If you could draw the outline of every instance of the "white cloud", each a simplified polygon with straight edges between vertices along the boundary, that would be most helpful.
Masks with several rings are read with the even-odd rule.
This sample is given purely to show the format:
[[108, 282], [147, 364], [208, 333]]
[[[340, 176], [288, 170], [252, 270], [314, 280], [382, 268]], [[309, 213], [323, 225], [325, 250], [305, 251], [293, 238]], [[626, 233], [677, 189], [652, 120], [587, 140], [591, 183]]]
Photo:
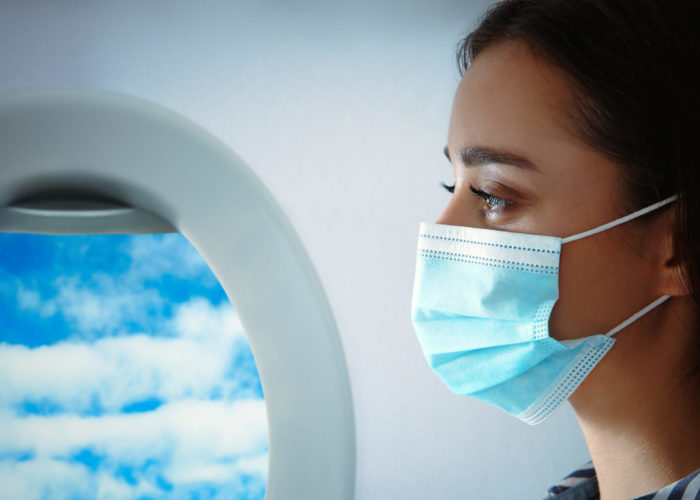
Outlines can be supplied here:
[[181, 233], [174, 234], [152, 235], [141, 235], [131, 238], [126, 251], [132, 259], [132, 265], [126, 275], [127, 282], [138, 284], [145, 279], [158, 278], [165, 274], [169, 274], [184, 279], [194, 278], [208, 273], [208, 268], [206, 263], [197, 251]]
[[256, 455], [267, 448], [267, 425], [265, 405], [263, 400], [212, 401], [184, 400], [164, 405], [150, 412], [87, 417], [67, 415], [15, 417], [7, 414], [2, 416], [3, 431], [0, 435], [0, 452], [8, 452], [14, 450], [30, 451], [39, 459], [66, 457], [88, 448], [98, 455], [105, 455], [118, 463], [139, 466], [147, 459], [169, 460], [174, 464], [214, 464], [222, 460], [231, 460], [241, 455]]
[[178, 308], [173, 319], [174, 330], [180, 337], [191, 339], [200, 339], [204, 341], [213, 336], [220, 336], [224, 338], [231, 336], [242, 336], [244, 331], [239, 318], [230, 304], [226, 303], [216, 308], [206, 299], [197, 297], [192, 299]]
[[140, 324], [157, 327], [163, 319], [162, 314], [166, 302], [156, 285], [146, 283], [147, 280], [161, 280], [165, 274], [184, 280], [198, 279], [198, 284], [208, 287], [217, 286], [217, 281], [197, 251], [181, 233], [160, 235], [143, 235], [133, 236], [128, 239], [126, 250], [131, 260], [130, 267], [122, 274], [111, 274], [100, 272], [91, 273], [89, 281], [78, 275], [58, 275], [51, 284], [56, 292], [50, 297], [43, 297], [38, 291], [27, 289], [18, 279], [16, 291], [18, 308], [35, 310], [42, 318], [62, 314], [75, 330], [74, 336], [88, 338], [119, 334], [126, 320]]
[[59, 292], [57, 296], [44, 302], [39, 312], [45, 316], [59, 311], [77, 329], [76, 333], [81, 336], [90, 337], [90, 333], [96, 333], [101, 336], [112, 335], [119, 332], [126, 320], [148, 325], [150, 316], [158, 321], [165, 302], [159, 290], [155, 288], [134, 287], [123, 280], [104, 273], [94, 273], [89, 287], [82, 282], [78, 276], [59, 276], [53, 284]]
[[41, 304], [41, 297], [39, 293], [35, 291], [25, 289], [22, 284], [20, 280], [16, 280], [17, 285], [17, 294], [18, 304], [21, 309], [38, 309]]
[[238, 470], [247, 474], [260, 476], [261, 477], [267, 478], [269, 462], [267, 453], [254, 456], [247, 456], [240, 459], [237, 463]]
[[[89, 498], [91, 493], [91, 471], [82, 464], [69, 464], [62, 461], [50, 459], [38, 459], [36, 460], [18, 462], [0, 461], [0, 499], [7, 500], [42, 500], [48, 498], [58, 500], [73, 498]], [[70, 492], [70, 496], [65, 493]]]
[[251, 457], [245, 456], [231, 463], [199, 463], [193, 460], [180, 462], [170, 466], [167, 472], [169, 478], [176, 484], [187, 484], [208, 482], [219, 483], [224, 483], [233, 481], [236, 477], [241, 475], [254, 476], [266, 480], [268, 473], [268, 453], [263, 453]]
[[[93, 497], [97, 500], [132, 500], [141, 497], [145, 495], [149, 496], [158, 495], [161, 493], [160, 489], [151, 483], [145, 480], [140, 480], [134, 485], [130, 484], [123, 480], [118, 479], [106, 472], [100, 472], [94, 476], [95, 487], [87, 497], [89, 498]], [[71, 492], [71, 487], [65, 489], [66, 493]]]
[[226, 376], [232, 369], [232, 359], [237, 349], [245, 348], [243, 329], [238, 318], [230, 304], [224, 303], [216, 307], [204, 299], [198, 298], [182, 305], [177, 309], [170, 328], [176, 337], [151, 337], [143, 334], [103, 338], [91, 343], [62, 342], [51, 345], [32, 348], [19, 345], [0, 344], [0, 406], [15, 406], [26, 400], [34, 401], [47, 400], [75, 412], [85, 412], [92, 408], [96, 397], [106, 411], [117, 411], [126, 405], [152, 398], [168, 401], [184, 398], [208, 398], [216, 389], [225, 397], [232, 398], [239, 382]]
[[[176, 485], [205, 482], [225, 482], [239, 475], [258, 475], [267, 472], [267, 425], [265, 405], [262, 400], [216, 401], [189, 401], [172, 402], [151, 412], [90, 417], [71, 415], [16, 417], [9, 415], [0, 416], [3, 428], [0, 438], [0, 452], [19, 450], [33, 453], [34, 459], [10, 465], [0, 460], [0, 484], [13, 484], [15, 490], [26, 490], [27, 485], [61, 478], [67, 483], [84, 482], [86, 471], [78, 465], [65, 466], [57, 459], [68, 457], [85, 449], [91, 449], [96, 455], [109, 457], [99, 473], [108, 473], [118, 465], [140, 467], [148, 460], [155, 460], [164, 467], [163, 475], [168, 482]], [[107, 481], [103, 476], [101, 486], [105, 493], [111, 491], [115, 498], [131, 498], [133, 487], [127, 484]], [[149, 486], [144, 477], [136, 477], [142, 489]], [[15, 498], [36, 498], [33, 493], [28, 496], [20, 495]], [[20, 481], [12, 479], [13, 474], [23, 477]], [[41, 479], [40, 473], [45, 474], [47, 479]]]
[[245, 482], [240, 482], [243, 472], [237, 465], [197, 466], [198, 471], [204, 471], [208, 468], [219, 473], [202, 473], [190, 476], [191, 481], [177, 483], [167, 490], [162, 489], [150, 478], [135, 478], [134, 485], [116, 476], [112, 470], [100, 470], [94, 473], [85, 465], [52, 459], [37, 459], [23, 462], [0, 461], [0, 500], [73, 500], [87, 498], [98, 500], [136, 500], [144, 497], [151, 498], [168, 498], [176, 500], [190, 499], [195, 494], [198, 499], [201, 486], [208, 486], [207, 491], [212, 491], [212, 486], [216, 486], [210, 499], [229, 500], [236, 498], [251, 498], [265, 486], [266, 476], [248, 476]]
[[[45, 317], [61, 314], [76, 328], [69, 340], [34, 348], [0, 343], [0, 456], [0, 492], [0, 498], [29, 500], [91, 498], [102, 500], [125, 500], [149, 496], [188, 499], [203, 485], [217, 484], [211, 498], [232, 498], [245, 490], [259, 496], [267, 476], [267, 424], [265, 402], [260, 399], [248, 399], [240, 387], [257, 376], [248, 366], [236, 371], [232, 364], [242, 349], [247, 350], [243, 328], [230, 302], [215, 306], [201, 296], [174, 307], [173, 318], [164, 317], [165, 299], [157, 288], [146, 288], [145, 280], [158, 279], [167, 274], [211, 287], [217, 283], [199, 255], [182, 235], [137, 236], [129, 240], [128, 252], [133, 261], [129, 270], [118, 276], [94, 272], [86, 282], [78, 275], [58, 276], [53, 283], [56, 291], [53, 297], [42, 297], [39, 286], [18, 282], [14, 290], [19, 307]], [[26, 402], [62, 408], [57, 414], [18, 416], [16, 408]], [[147, 412], [122, 413], [124, 406], [156, 398], [162, 405]], [[94, 470], [70, 458], [87, 449], [98, 458]], [[125, 322], [143, 325], [144, 332], [125, 336]], [[89, 415], [97, 400], [104, 413], [99, 416]], [[162, 491], [159, 476], [172, 485], [172, 491]], [[127, 481], [119, 469], [125, 466], [133, 468]], [[208, 400], [213, 393], [222, 399]], [[26, 460], [8, 458], [25, 455]]]
[[69, 276], [65, 275], [59, 276], [52, 283], [57, 292], [52, 298], [44, 298], [38, 291], [25, 289], [18, 281], [17, 293], [17, 304], [20, 309], [36, 311], [41, 317], [50, 317], [60, 313], [74, 329], [74, 337], [92, 338], [117, 334], [123, 327], [125, 320], [145, 325], [161, 322], [165, 300], [157, 288], [133, 287], [119, 277], [114, 277], [104, 273], [94, 273], [87, 284], [77, 275]]

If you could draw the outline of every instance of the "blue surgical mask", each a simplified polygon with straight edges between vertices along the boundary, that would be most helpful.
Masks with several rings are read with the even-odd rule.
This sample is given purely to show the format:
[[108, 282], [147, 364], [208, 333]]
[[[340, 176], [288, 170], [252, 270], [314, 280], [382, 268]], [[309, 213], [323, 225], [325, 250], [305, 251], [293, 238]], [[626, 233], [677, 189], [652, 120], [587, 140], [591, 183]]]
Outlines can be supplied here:
[[613, 335], [669, 298], [662, 296], [607, 332], [572, 340], [558, 341], [549, 335], [549, 317], [558, 297], [559, 261], [562, 244], [598, 233], [660, 208], [675, 200], [677, 195], [584, 233], [564, 238], [458, 226], [424, 223], [420, 227], [417, 264], [412, 303], [412, 321], [424, 354], [430, 366], [454, 393], [473, 397], [496, 406], [530, 424], [538, 424], [568, 398], [614, 344]]

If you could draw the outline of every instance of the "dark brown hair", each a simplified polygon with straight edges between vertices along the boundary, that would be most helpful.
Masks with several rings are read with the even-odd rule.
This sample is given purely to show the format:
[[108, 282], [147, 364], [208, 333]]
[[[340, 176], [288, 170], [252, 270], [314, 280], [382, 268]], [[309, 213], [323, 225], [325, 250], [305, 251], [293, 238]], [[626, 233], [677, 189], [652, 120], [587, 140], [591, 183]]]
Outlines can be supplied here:
[[[700, 125], [700, 0], [506, 0], [492, 5], [481, 18], [477, 27], [460, 42], [457, 52], [458, 64], [462, 75], [483, 49], [498, 43], [512, 41], [525, 42], [534, 53], [563, 70], [569, 81], [572, 97], [568, 111], [571, 126], [584, 142], [619, 165], [625, 186], [621, 216], [678, 193], [682, 195], [675, 205], [675, 252], [684, 264], [683, 278], [691, 290], [696, 307], [696, 316], [700, 319]], [[690, 353], [687, 375], [700, 375], [700, 325], [695, 325], [698, 340], [694, 352]]]

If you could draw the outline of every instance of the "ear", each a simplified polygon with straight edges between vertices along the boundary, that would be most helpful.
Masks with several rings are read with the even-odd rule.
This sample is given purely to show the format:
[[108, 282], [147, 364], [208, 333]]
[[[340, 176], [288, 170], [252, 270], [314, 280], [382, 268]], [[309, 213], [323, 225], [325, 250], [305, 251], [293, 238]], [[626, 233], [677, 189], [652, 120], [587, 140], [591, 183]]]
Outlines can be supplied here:
[[660, 288], [660, 293], [664, 295], [681, 296], [690, 294], [690, 288], [684, 277], [686, 269], [685, 264], [678, 253], [675, 246], [676, 238], [675, 229], [676, 207], [673, 205], [658, 216], [657, 221], [655, 221], [656, 229], [654, 236], [657, 239], [655, 244], [657, 261], [659, 266]]

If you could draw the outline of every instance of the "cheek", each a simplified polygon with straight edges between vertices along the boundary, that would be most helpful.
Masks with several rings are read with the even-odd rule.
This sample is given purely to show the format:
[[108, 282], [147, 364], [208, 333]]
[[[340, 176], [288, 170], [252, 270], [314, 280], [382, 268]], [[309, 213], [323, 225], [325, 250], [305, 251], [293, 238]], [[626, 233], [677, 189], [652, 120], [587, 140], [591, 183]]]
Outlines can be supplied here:
[[551, 336], [559, 340], [571, 339], [606, 333], [643, 307], [654, 298], [653, 270], [649, 263], [633, 252], [626, 246], [605, 235], [600, 235], [563, 245], [560, 262], [559, 279], [559, 298], [552, 312], [549, 324]]

